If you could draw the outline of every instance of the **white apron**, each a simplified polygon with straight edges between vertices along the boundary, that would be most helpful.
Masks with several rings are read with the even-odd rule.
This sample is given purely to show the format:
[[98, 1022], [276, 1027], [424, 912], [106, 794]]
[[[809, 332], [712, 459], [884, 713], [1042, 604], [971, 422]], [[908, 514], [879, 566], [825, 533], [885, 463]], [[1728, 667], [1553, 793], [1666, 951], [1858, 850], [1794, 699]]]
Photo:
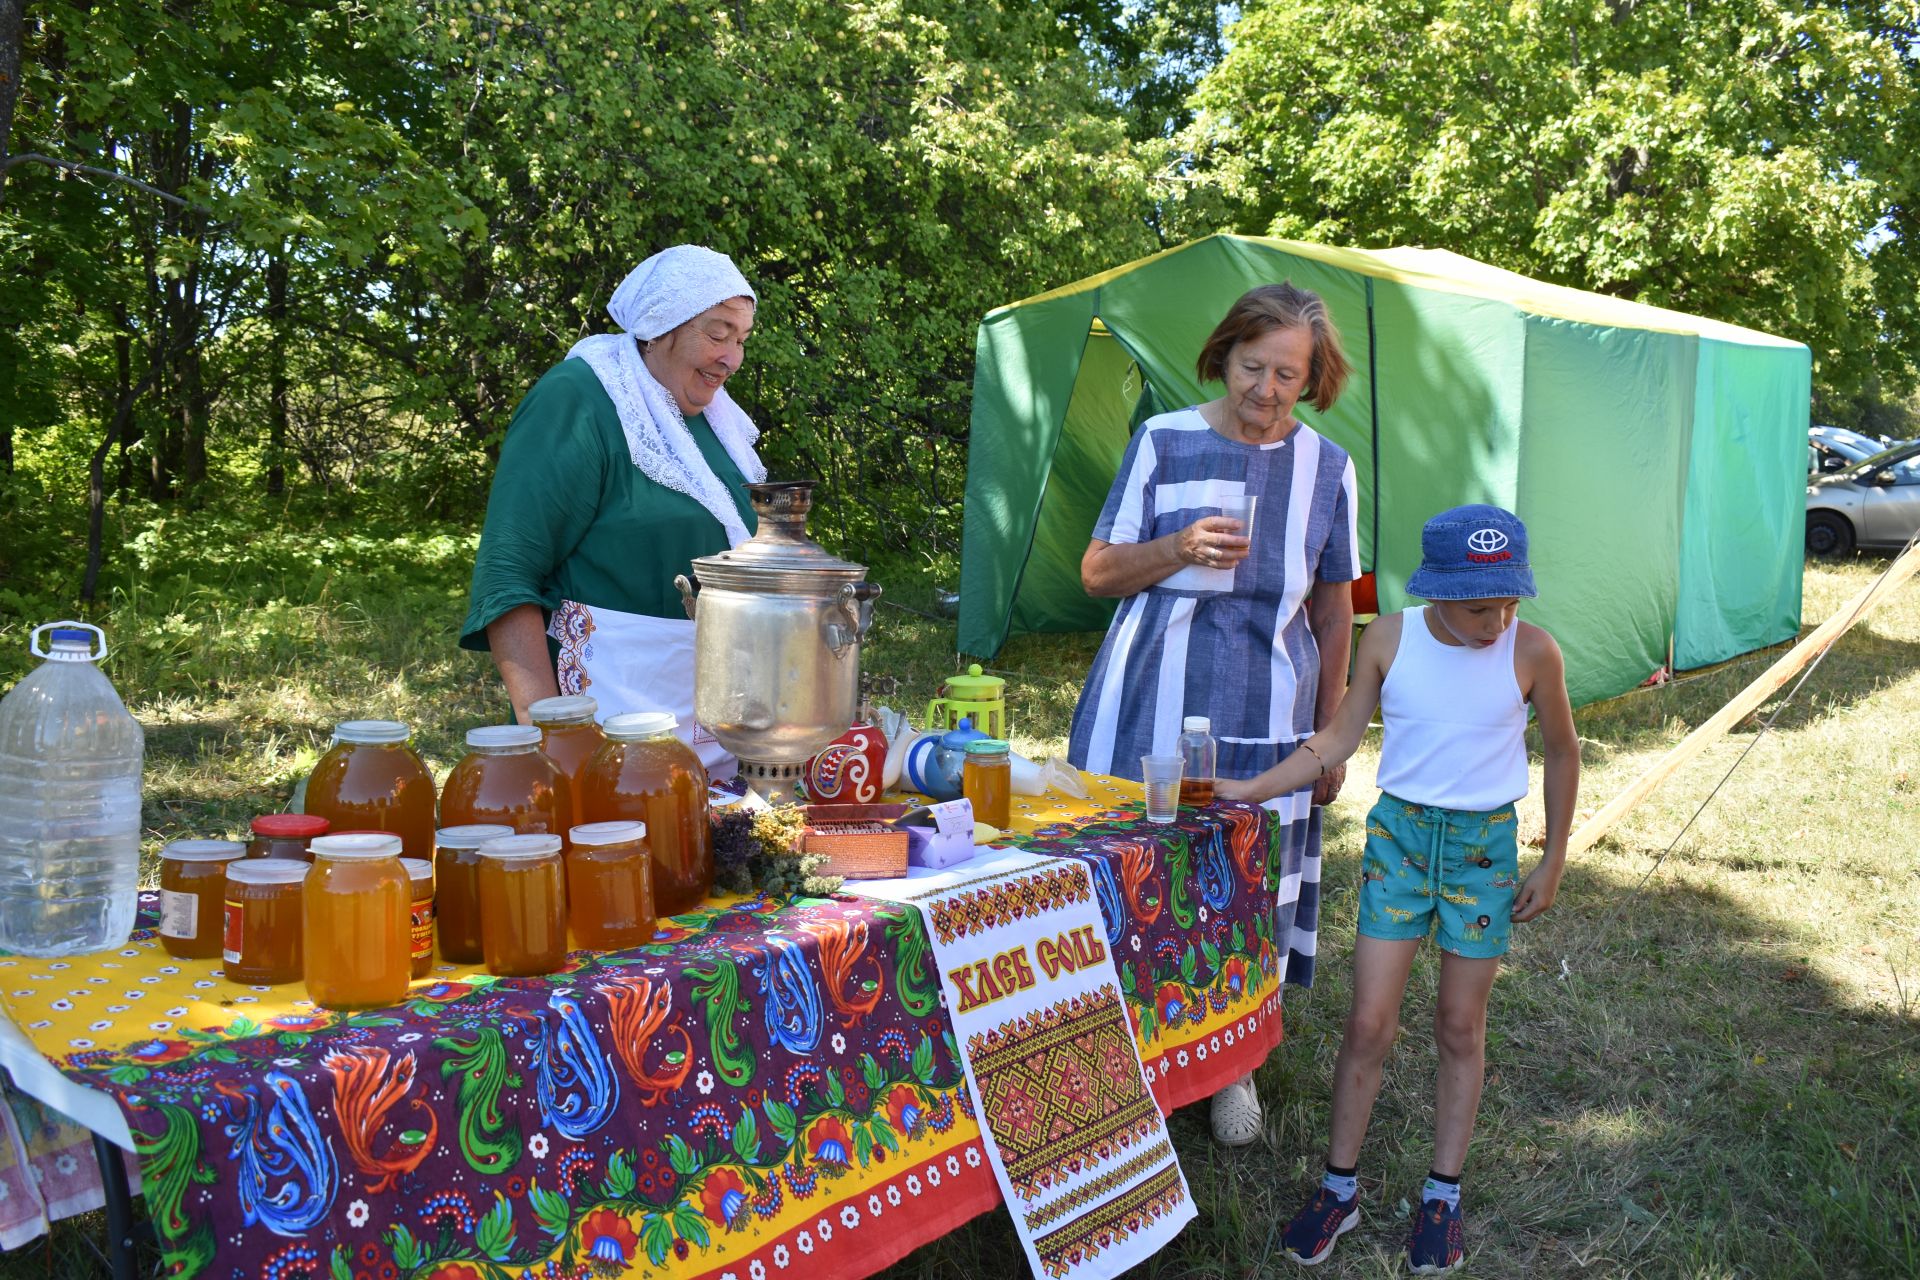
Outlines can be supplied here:
[[737, 772], [738, 763], [694, 717], [695, 624], [692, 620], [659, 618], [564, 601], [549, 622], [548, 635], [558, 642], [557, 677], [561, 694], [587, 694], [597, 699], [599, 720], [627, 712], [668, 711], [678, 719], [677, 735], [698, 754], [712, 781], [725, 781]]

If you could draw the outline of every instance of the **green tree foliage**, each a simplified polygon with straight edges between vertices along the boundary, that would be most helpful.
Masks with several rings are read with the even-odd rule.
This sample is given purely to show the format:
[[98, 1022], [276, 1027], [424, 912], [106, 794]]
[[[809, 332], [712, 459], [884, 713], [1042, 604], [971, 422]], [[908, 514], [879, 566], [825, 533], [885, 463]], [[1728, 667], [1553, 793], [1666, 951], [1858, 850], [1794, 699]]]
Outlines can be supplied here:
[[671, 243], [697, 240], [734, 254], [762, 294], [759, 324], [735, 392], [768, 431], [765, 448], [777, 469], [825, 476], [842, 542], [899, 546], [903, 534], [956, 531], [974, 325], [988, 308], [1157, 247], [1151, 155], [1135, 145], [1074, 29], [1048, 4], [921, 0], [645, 3], [641, 0], [337, 0], [315, 5], [260, 5], [247, 0], [106, 0], [34, 7], [22, 26], [24, 65], [0, 197], [0, 246], [33, 285], [0, 301], [0, 418], [37, 442], [36, 481], [91, 487], [95, 511], [114, 489], [138, 482], [155, 500], [194, 494], [227, 463], [275, 488], [290, 464], [324, 486], [377, 476], [415, 481], [440, 512], [478, 507], [487, 477], [483, 458], [523, 391], [581, 335], [611, 327], [603, 309], [615, 283], [641, 258]]
[[1912, 385], [1920, 332], [1914, 294], [1920, 258], [1920, 152], [1913, 126], [1920, 75], [1920, 23], [1911, 0], [1856, 4], [1739, 0], [1272, 0], [1251, 5], [1231, 34], [1233, 48], [1196, 94], [1201, 115], [1188, 136], [1205, 170], [1239, 200], [1246, 229], [1350, 245], [1423, 244], [1452, 249], [1530, 275], [1749, 325], [1804, 341], [1814, 350], [1816, 390], [1833, 404], [1847, 403], [1875, 379], [1895, 394]]

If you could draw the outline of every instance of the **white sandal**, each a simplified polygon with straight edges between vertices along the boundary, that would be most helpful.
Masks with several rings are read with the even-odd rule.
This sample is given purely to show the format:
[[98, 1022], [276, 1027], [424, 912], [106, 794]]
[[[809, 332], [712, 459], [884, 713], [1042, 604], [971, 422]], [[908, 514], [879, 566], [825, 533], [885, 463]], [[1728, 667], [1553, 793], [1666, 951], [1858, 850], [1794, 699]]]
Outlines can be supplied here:
[[1250, 1145], [1263, 1134], [1262, 1111], [1252, 1079], [1249, 1076], [1226, 1085], [1213, 1096], [1211, 1112], [1212, 1129], [1215, 1139], [1223, 1145], [1234, 1147]]

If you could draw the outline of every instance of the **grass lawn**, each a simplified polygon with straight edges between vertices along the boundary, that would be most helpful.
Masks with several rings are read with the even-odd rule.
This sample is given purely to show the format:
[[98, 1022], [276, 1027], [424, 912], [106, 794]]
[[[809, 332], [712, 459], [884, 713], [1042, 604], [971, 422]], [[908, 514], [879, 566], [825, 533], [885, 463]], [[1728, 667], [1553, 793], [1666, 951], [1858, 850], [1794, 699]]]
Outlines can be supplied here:
[[[1660, 855], [1757, 730], [1751, 721], [1662, 788], [1571, 870], [1552, 913], [1522, 930], [1494, 992], [1487, 1090], [1467, 1175], [1469, 1273], [1483, 1276], [1920, 1275], [1920, 806], [1920, 587], [1909, 586], [1841, 643], [1664, 862]], [[105, 624], [120, 652], [109, 671], [148, 730], [147, 851], [172, 838], [240, 831], [251, 814], [281, 807], [340, 719], [374, 715], [409, 720], [438, 775], [453, 766], [465, 728], [500, 719], [504, 706], [486, 659], [454, 649], [472, 543], [468, 536], [323, 537], [293, 520], [195, 550], [190, 530], [173, 530], [149, 563], [120, 569]], [[1276, 1230], [1317, 1181], [1327, 1120], [1329, 1074], [1346, 1006], [1358, 856], [1376, 752], [1365, 748], [1329, 818], [1318, 986], [1288, 992], [1286, 1042], [1259, 1075], [1269, 1117], [1264, 1142], [1229, 1154], [1210, 1143], [1204, 1105], [1176, 1114], [1173, 1131], [1202, 1216], [1140, 1275], [1235, 1277], [1282, 1273]], [[1428, 1167], [1434, 963], [1417, 964], [1362, 1166], [1365, 1218], [1318, 1274], [1358, 1278], [1396, 1271], [1408, 1205]], [[1764, 667], [1760, 656], [1685, 682], [1580, 711], [1584, 810], [1605, 800]], [[1011, 679], [1016, 744], [1033, 755], [1057, 750], [1097, 636], [1022, 637], [996, 660]], [[883, 606], [868, 654], [869, 669], [902, 677], [902, 702], [917, 715], [951, 662], [952, 624]], [[1005, 1215], [993, 1214], [910, 1257], [888, 1276], [1019, 1276], [1025, 1266]], [[0, 1278], [105, 1274], [85, 1246], [105, 1230], [98, 1215], [59, 1226], [53, 1238], [0, 1259]], [[1805, 617], [1818, 623], [1885, 565], [1866, 561], [1807, 571]], [[26, 669], [22, 619], [0, 624], [0, 686]], [[1537, 794], [1523, 808], [1523, 833], [1542, 824]], [[902, 582], [892, 595], [915, 603], [916, 583]]]

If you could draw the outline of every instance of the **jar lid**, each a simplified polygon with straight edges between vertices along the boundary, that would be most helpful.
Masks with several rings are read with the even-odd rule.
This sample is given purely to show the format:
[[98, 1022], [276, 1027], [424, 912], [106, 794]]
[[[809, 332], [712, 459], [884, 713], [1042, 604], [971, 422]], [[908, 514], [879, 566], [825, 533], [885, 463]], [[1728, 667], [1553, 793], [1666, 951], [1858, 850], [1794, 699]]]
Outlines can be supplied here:
[[437, 845], [441, 848], [466, 850], [475, 849], [487, 841], [514, 834], [512, 827], [502, 824], [464, 824], [440, 829], [436, 834]]
[[598, 710], [597, 700], [587, 695], [563, 695], [534, 701], [528, 708], [529, 717], [535, 725], [583, 723], [594, 718]]
[[1183, 719], [1183, 732], [1210, 732], [1210, 718], [1202, 716], [1188, 716]]
[[615, 741], [633, 741], [675, 732], [678, 726], [677, 718], [672, 712], [658, 711], [624, 713], [610, 717], [601, 726], [609, 739]]
[[160, 855], [163, 859], [184, 862], [204, 862], [227, 861], [242, 857], [246, 851], [240, 842], [214, 839], [187, 839], [171, 842], [165, 846]]
[[1005, 740], [986, 738], [981, 738], [966, 743], [965, 754], [982, 756], [1003, 755], [1010, 753], [1010, 744]]
[[495, 838], [481, 845], [478, 850], [479, 856], [504, 860], [519, 860], [546, 856], [559, 853], [562, 847], [562, 840], [557, 835], [528, 833]]
[[467, 747], [483, 750], [533, 746], [539, 744], [541, 737], [539, 729], [531, 725], [523, 726], [517, 724], [488, 726], [471, 729], [464, 735]]
[[354, 720], [340, 723], [334, 731], [333, 739], [334, 743], [371, 744], [404, 744], [410, 737], [410, 727], [403, 722], [380, 720]]
[[952, 698], [965, 701], [989, 701], [998, 699], [1002, 694], [1006, 682], [1001, 676], [983, 675], [983, 668], [979, 663], [969, 664], [966, 674], [949, 677], [945, 682]]
[[599, 846], [628, 843], [645, 838], [647, 828], [644, 822], [629, 820], [617, 820], [584, 824], [573, 827], [568, 834], [571, 844], [575, 846]]
[[285, 859], [267, 859], [263, 858], [232, 862], [227, 868], [226, 877], [228, 881], [258, 885], [303, 882], [310, 868], [307, 863]]
[[411, 880], [432, 882], [434, 875], [433, 865], [429, 860], [410, 858], [400, 858], [400, 864]]
[[380, 832], [356, 832], [329, 835], [315, 838], [310, 842], [309, 850], [317, 858], [323, 857], [341, 860], [360, 860], [399, 856], [404, 844], [398, 835]]
[[272, 838], [311, 838], [327, 834], [330, 828], [329, 820], [321, 816], [295, 813], [277, 813], [257, 816], [251, 821], [250, 828], [254, 834]]

